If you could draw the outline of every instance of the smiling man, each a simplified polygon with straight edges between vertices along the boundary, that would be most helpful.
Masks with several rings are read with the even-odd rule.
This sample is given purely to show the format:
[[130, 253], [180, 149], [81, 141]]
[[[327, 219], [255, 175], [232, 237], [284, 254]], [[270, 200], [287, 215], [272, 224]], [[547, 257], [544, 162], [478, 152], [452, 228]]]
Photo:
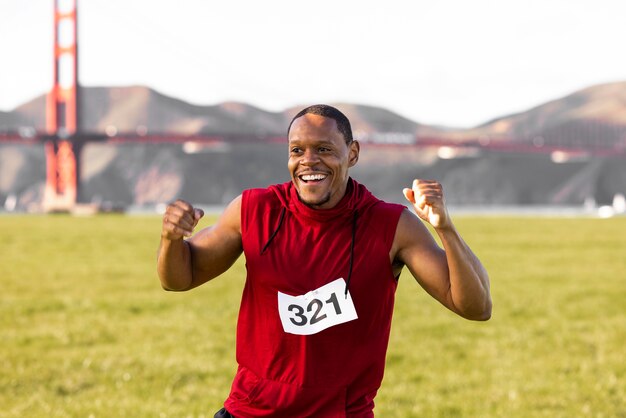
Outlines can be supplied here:
[[[349, 120], [338, 110], [325, 104], [305, 108], [295, 116], [288, 129], [290, 182], [261, 189], [246, 190], [231, 202], [215, 224], [191, 236], [203, 212], [180, 200], [169, 205], [164, 215], [157, 267], [162, 286], [167, 290], [183, 291], [199, 286], [226, 271], [243, 252], [246, 260], [247, 276], [240, 308], [237, 329], [237, 370], [230, 393], [217, 417], [373, 417], [374, 399], [382, 381], [397, 282], [404, 265], [426, 291], [450, 310], [467, 319], [488, 320], [491, 314], [489, 279], [483, 266], [456, 230], [446, 208], [441, 185], [434, 181], [415, 180], [403, 193], [417, 215], [400, 205], [382, 202], [349, 176], [349, 169], [358, 162], [360, 146], [353, 138]], [[431, 224], [441, 240], [443, 248], [438, 246], [423, 222]]]
[[[349, 122], [341, 119], [342, 114], [338, 113], [332, 118], [335, 112], [323, 107], [312, 107], [301, 111], [293, 120], [289, 128], [289, 156], [288, 167], [299, 198], [305, 204], [314, 208], [321, 209], [332, 208], [343, 198], [349, 183], [348, 169], [356, 164], [359, 154], [359, 143], [353, 140]], [[320, 110], [313, 114], [314, 109]]]

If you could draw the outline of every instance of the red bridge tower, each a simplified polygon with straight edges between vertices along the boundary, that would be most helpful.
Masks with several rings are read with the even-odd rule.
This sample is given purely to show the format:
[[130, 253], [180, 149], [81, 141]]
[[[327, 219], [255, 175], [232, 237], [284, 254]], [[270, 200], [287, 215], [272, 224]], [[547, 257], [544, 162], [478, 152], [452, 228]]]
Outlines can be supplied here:
[[45, 143], [47, 177], [43, 203], [45, 211], [68, 211], [73, 208], [77, 201], [78, 193], [78, 156], [80, 151], [77, 142], [73, 140], [77, 132], [79, 124], [78, 99], [78, 61], [77, 38], [77, 15], [76, 0], [54, 0], [54, 48], [53, 86], [47, 97], [46, 112], [46, 127], [48, 135], [52, 138]]

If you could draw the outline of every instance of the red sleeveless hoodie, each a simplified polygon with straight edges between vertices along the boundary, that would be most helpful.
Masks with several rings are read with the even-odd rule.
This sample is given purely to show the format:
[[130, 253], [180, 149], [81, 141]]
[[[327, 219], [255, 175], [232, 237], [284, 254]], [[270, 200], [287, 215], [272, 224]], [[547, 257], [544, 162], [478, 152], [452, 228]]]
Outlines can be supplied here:
[[[393, 275], [389, 255], [399, 217], [404, 207], [379, 201], [365, 187], [350, 178], [347, 193], [336, 207], [326, 210], [314, 210], [301, 203], [291, 182], [262, 189], [246, 190], [242, 196], [241, 221], [243, 246], [246, 262], [247, 278], [243, 292], [237, 327], [237, 359], [239, 366], [228, 398], [225, 402], [226, 409], [237, 418], [256, 417], [373, 417], [374, 398], [382, 380], [391, 323], [397, 279]], [[355, 315], [335, 324], [333, 318], [347, 315], [352, 302]], [[323, 290], [336, 284], [340, 289], [324, 295]], [[279, 294], [283, 294], [288, 300], [281, 309]], [[305, 329], [308, 335], [297, 335]]]

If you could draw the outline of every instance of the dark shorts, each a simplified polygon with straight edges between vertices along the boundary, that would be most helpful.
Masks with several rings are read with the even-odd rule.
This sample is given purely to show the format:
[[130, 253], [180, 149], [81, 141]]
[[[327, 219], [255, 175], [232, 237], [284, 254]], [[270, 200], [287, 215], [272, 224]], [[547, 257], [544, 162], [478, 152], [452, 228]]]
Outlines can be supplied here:
[[224, 408], [221, 409], [215, 413], [214, 418], [235, 418]]

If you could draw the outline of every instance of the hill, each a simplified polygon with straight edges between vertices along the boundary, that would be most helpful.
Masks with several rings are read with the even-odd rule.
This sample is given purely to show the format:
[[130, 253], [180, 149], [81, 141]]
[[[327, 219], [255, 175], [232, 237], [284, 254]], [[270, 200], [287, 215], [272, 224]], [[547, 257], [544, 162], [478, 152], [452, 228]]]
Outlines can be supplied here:
[[[593, 86], [520, 113], [497, 118], [472, 128], [462, 130], [421, 124], [379, 107], [345, 103], [331, 103], [344, 111], [350, 119], [356, 136], [362, 139], [371, 139], [371, 135], [397, 133], [453, 137], [461, 138], [487, 136], [494, 139], [523, 138], [542, 138], [545, 144], [561, 141], [581, 142], [592, 133], [611, 143], [622, 140], [621, 136], [626, 128], [626, 81]], [[139, 129], [145, 132], [160, 133], [196, 134], [203, 133], [212, 134], [233, 133], [243, 135], [269, 134], [282, 136], [289, 121], [301, 107], [286, 109], [281, 112], [271, 112], [243, 103], [231, 102], [205, 106], [193, 105], [142, 86], [125, 87], [81, 87], [79, 98], [82, 122], [81, 130], [104, 133], [107, 127], [114, 127], [118, 133], [134, 133]], [[40, 96], [18, 107], [11, 112], [0, 112], [0, 131], [16, 131], [20, 128], [27, 127], [42, 131], [45, 125], [45, 96]]]
[[560, 145], [564, 144], [584, 146], [590, 143], [590, 137], [606, 145], [622, 144], [626, 147], [626, 81], [593, 86], [541, 105], [520, 113], [496, 118], [470, 130], [458, 132], [459, 135], [486, 136], [493, 138], [513, 138], [522, 139], [529, 138], [538, 145]]
[[[360, 160], [351, 173], [384, 200], [402, 202], [401, 189], [414, 178], [435, 178], [443, 183], [450, 203], [457, 205], [582, 205], [586, 202], [610, 203], [616, 194], [626, 194], [626, 165], [621, 158], [603, 158], [586, 155], [562, 161], [549, 154], [510, 154], [480, 150], [452, 158], [438, 154], [438, 148], [414, 148], [404, 143], [418, 135], [463, 139], [479, 137], [492, 141], [530, 140], [537, 146], [571, 143], [583, 146], [593, 140], [626, 147], [626, 81], [590, 87], [517, 114], [504, 116], [470, 129], [460, 130], [424, 125], [378, 107], [344, 103], [335, 103], [352, 121], [355, 136], [364, 142]], [[284, 135], [289, 122], [300, 107], [271, 112], [243, 103], [223, 103], [207, 106], [193, 105], [142, 86], [128, 87], [91, 87], [82, 89], [83, 129], [100, 133], [234, 134], [251, 138], [246, 144], [227, 144], [197, 148], [193, 144], [89, 143], [82, 148], [81, 200], [115, 206], [152, 205], [179, 197], [201, 204], [224, 204], [246, 188], [288, 181], [285, 144], [255, 144], [255, 135]], [[0, 203], [10, 208], [39, 210], [45, 179], [45, 159], [40, 144], [0, 143]], [[10, 112], [0, 112], [0, 131], [43, 129], [45, 101], [43, 95]]]
[[[286, 109], [281, 112], [270, 112], [244, 103], [230, 102], [206, 106], [192, 105], [181, 100], [164, 95], [147, 87], [135, 86], [131, 87], [82, 87], [80, 93], [81, 129], [88, 132], [105, 133], [108, 127], [113, 127], [119, 133], [134, 133], [140, 130], [144, 132], [186, 134], [284, 135], [289, 122], [301, 107]], [[437, 129], [422, 125], [382, 108], [353, 104], [337, 104], [351, 120], [354, 131], [362, 137], [366, 137], [380, 133], [394, 132], [415, 135], [416, 133], [437, 131]], [[21, 127], [28, 126], [41, 131], [45, 126], [45, 96], [40, 96], [20, 106], [0, 118], [0, 129], [7, 131], [15, 131]]]

